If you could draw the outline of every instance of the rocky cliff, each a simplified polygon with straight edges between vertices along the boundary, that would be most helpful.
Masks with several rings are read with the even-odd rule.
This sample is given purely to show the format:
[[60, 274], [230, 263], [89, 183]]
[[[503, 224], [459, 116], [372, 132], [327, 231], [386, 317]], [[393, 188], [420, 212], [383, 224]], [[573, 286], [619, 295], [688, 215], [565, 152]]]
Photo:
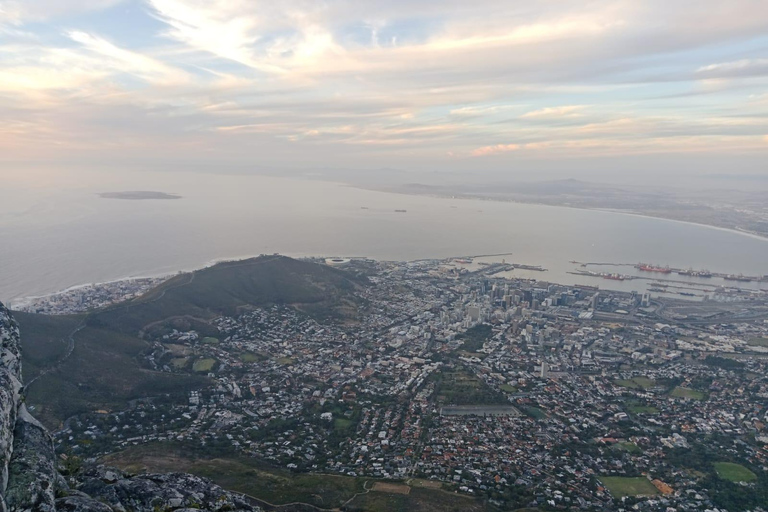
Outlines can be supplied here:
[[68, 482], [57, 472], [57, 461], [51, 436], [43, 426], [25, 408], [21, 370], [20, 334], [18, 325], [4, 305], [0, 304], [0, 512], [42, 511], [145, 512], [197, 510], [254, 512], [260, 510], [238, 495], [230, 493], [204, 479], [184, 474], [155, 474], [131, 476], [114, 469], [102, 467], [89, 467], [77, 477], [74, 484]]

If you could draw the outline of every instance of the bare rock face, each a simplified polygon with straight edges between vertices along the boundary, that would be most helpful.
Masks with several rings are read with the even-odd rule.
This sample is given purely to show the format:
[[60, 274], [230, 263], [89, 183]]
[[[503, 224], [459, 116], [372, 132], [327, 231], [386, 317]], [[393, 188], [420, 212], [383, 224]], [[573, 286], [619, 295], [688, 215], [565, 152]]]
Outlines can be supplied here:
[[55, 512], [55, 492], [57, 471], [54, 465], [55, 457], [52, 438], [44, 427], [27, 412], [26, 408], [23, 404], [19, 409], [14, 434], [13, 452], [9, 469], [9, 482], [6, 491], [5, 500], [9, 511], [26, 511]]
[[[13, 441], [21, 387], [21, 361], [18, 325], [3, 304], [0, 302], [0, 493], [4, 494], [7, 488], [9, 479], [9, 467], [13, 450]], [[6, 511], [4, 499], [0, 506], [0, 510]]]
[[160, 510], [199, 509], [214, 511], [250, 511], [255, 509], [240, 497], [227, 492], [204, 479], [187, 474], [176, 473], [166, 474], [149, 474], [130, 478], [121, 472], [108, 468], [100, 467], [87, 471], [79, 490], [110, 506], [115, 511], [126, 511], [149, 512]]
[[4, 305], [0, 304], [0, 512], [146, 512], [200, 510], [215, 512], [233, 511], [256, 512], [261, 510], [238, 495], [226, 491], [205, 479], [182, 473], [130, 476], [116, 469], [98, 467], [88, 468], [79, 479], [75, 489], [70, 488], [56, 470], [56, 457], [52, 439], [48, 431], [27, 411], [22, 398], [20, 335], [18, 325]]

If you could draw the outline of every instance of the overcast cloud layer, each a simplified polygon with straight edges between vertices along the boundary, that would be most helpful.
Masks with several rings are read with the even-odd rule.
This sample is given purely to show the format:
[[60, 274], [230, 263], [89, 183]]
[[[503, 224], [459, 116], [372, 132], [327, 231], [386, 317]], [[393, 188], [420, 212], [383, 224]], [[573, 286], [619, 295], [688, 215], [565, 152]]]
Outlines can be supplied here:
[[[309, 168], [315, 167], [491, 170], [496, 172], [608, 161], [618, 168], [638, 169], [629, 162], [658, 166], [704, 166], [723, 172], [758, 172], [768, 158], [768, 3], [764, 0], [534, 0], [530, 1], [452, 0], [270, 0], [0, 0], [0, 158], [7, 173], [11, 162], [129, 163], [142, 161], [214, 163], [239, 166]], [[711, 162], [736, 162], [734, 167], [711, 168]]]

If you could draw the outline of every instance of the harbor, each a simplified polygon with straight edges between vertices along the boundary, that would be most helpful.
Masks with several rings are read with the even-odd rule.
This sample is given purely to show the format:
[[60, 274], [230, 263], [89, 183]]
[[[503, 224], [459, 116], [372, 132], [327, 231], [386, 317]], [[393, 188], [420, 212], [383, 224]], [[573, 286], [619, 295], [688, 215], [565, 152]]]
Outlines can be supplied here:
[[[552, 273], [542, 265], [507, 262], [510, 252], [493, 256], [456, 257], [449, 260], [457, 270], [487, 277], [553, 282], [556, 273], [562, 283], [562, 275], [574, 276], [567, 281], [573, 285], [590, 286], [596, 290], [602, 289], [655, 294], [661, 297], [696, 301], [711, 300], [725, 302], [748, 300], [766, 292], [767, 276], [759, 276], [723, 273], [689, 267], [676, 267], [658, 264], [599, 261], [593, 262], [569, 261], [571, 268], [556, 267]], [[547, 278], [541, 278], [536, 275], [548, 271]], [[592, 286], [595, 280], [602, 280], [604, 284]]]
[[[592, 266], [632, 267], [642, 272], [666, 274], [675, 274], [689, 277], [708, 278], [719, 278], [727, 281], [744, 282], [768, 282], [768, 275], [757, 276], [753, 275], [735, 274], [711, 272], [705, 269], [698, 270], [691, 268], [686, 269], [645, 263], [621, 263], [599, 262], [581, 262], [572, 260], [570, 263], [579, 265], [584, 268]], [[599, 277], [612, 274], [599, 272], [591, 272], [585, 271], [579, 275], [589, 275]], [[636, 276], [623, 276], [628, 279], [639, 278]]]

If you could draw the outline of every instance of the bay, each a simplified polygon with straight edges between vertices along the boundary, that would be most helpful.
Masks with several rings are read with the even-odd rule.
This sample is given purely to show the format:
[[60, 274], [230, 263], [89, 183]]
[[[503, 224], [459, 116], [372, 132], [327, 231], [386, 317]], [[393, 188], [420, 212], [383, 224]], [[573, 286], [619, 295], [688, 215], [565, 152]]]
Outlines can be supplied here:
[[[548, 272], [518, 270], [506, 275], [535, 278], [565, 284], [586, 284], [603, 288], [644, 291], [652, 281], [614, 281], [568, 274], [581, 268], [571, 262], [649, 263], [746, 275], [768, 275], [768, 241], [735, 232], [679, 222], [616, 213], [538, 205], [404, 195], [358, 189], [337, 183], [258, 176], [227, 176], [197, 173], [150, 173], [134, 172], [80, 180], [59, 180], [44, 186], [25, 182], [13, 183], [0, 190], [0, 300], [9, 301], [51, 293], [76, 285], [109, 281], [127, 277], [157, 275], [198, 268], [217, 260], [241, 258], [266, 253], [279, 253], [291, 256], [362, 256], [390, 261], [510, 253], [503, 257], [507, 262], [544, 266]], [[156, 191], [183, 196], [176, 200], [129, 200], [100, 198], [99, 192]], [[633, 267], [588, 269], [640, 275]], [[742, 288], [768, 288], [768, 283], [737, 283]], [[693, 283], [709, 281], [674, 276]], [[502, 257], [491, 257], [485, 261], [502, 261]]]

